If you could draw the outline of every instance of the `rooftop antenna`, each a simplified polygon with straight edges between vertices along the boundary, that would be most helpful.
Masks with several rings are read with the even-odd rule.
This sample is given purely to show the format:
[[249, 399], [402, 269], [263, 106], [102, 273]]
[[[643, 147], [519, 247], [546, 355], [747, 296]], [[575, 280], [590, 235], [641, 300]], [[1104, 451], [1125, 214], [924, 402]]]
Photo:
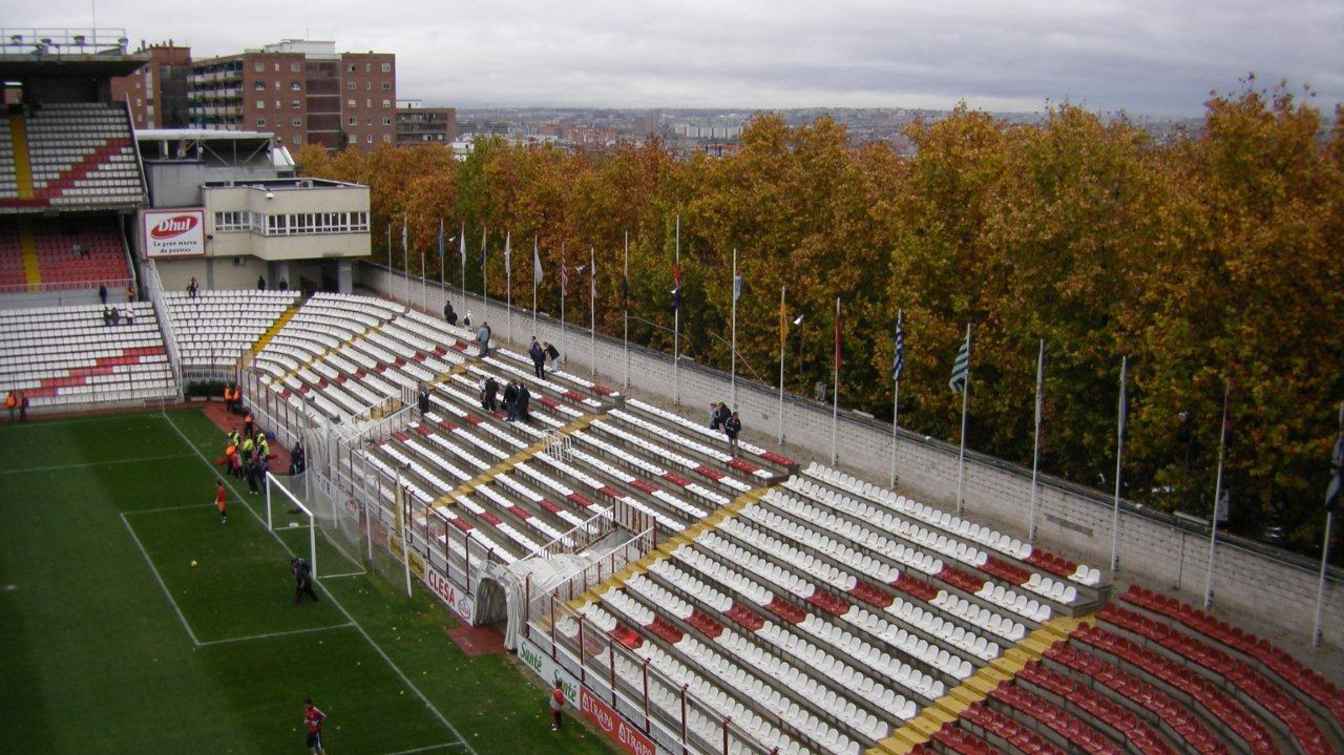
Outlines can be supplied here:
[[90, 0], [91, 8], [91, 24], [93, 28], [93, 38], [95, 47], [96, 49], [96, 41], [97, 37], [96, 30], [97, 27], [96, 22], [96, 0]]

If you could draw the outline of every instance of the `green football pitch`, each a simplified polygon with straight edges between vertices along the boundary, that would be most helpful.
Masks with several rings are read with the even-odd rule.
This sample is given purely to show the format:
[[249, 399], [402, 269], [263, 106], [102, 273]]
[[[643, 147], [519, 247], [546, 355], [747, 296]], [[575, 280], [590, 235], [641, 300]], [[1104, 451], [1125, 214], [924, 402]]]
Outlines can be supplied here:
[[18, 753], [224, 753], [268, 755], [305, 752], [301, 710], [306, 695], [328, 714], [324, 742], [331, 755], [406, 753], [611, 753], [604, 739], [572, 721], [558, 734], [550, 731], [544, 691], [524, 678], [508, 655], [465, 656], [446, 632], [457, 623], [425, 590], [412, 598], [334, 550], [319, 549], [321, 602], [295, 605], [288, 556], [307, 549], [306, 529], [281, 529], [274, 536], [263, 524], [265, 502], [236, 483], [230, 491], [230, 522], [222, 526], [212, 504], [222, 433], [199, 412], [181, 410], [0, 426], [0, 719], [6, 724], [0, 751]]

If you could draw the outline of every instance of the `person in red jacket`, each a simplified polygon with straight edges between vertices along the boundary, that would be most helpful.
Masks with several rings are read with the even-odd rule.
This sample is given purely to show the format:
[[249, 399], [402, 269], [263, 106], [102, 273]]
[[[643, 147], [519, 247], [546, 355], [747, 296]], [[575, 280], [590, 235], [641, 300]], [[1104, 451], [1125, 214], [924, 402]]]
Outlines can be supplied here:
[[556, 679], [554, 687], [549, 698], [549, 705], [553, 718], [552, 731], [559, 731], [561, 727], [562, 717], [565, 701], [565, 695], [559, 679]]
[[304, 718], [304, 723], [306, 730], [306, 745], [313, 755], [324, 755], [324, 751], [321, 738], [321, 730], [327, 715], [314, 705], [310, 697], [305, 699]]

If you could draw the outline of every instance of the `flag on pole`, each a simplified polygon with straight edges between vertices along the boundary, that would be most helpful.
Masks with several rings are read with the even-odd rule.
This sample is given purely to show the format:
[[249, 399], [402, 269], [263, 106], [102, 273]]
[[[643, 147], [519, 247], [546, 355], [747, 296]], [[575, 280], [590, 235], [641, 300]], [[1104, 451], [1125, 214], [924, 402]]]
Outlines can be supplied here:
[[736, 303], [739, 299], [741, 295], [743, 283], [743, 277], [740, 275], [735, 275], [733, 282], [733, 302]]
[[481, 268], [483, 272], [486, 268], [486, 264], [488, 255], [487, 243], [488, 239], [488, 228], [483, 227], [481, 250]]
[[788, 321], [785, 303], [783, 294], [782, 293], [779, 312], [780, 345], [781, 353], [784, 349], [787, 341], [788, 331]]
[[464, 266], [467, 256], [467, 252], [465, 232], [465, 224], [463, 223], [460, 231], [459, 238], [460, 242], [459, 251]]
[[402, 244], [404, 254], [408, 248], [408, 216], [404, 214], [403, 223]]
[[674, 287], [671, 292], [672, 298], [671, 310], [675, 312], [679, 311], [681, 304], [681, 270], [679, 265], [674, 265], [673, 271], [674, 281]]
[[892, 370], [892, 375], [894, 380], [899, 380], [904, 366], [904, 347], [903, 314], [898, 314], [898, 319], [896, 323], [894, 337], [894, 354]]
[[534, 272], [533, 270], [534, 285], [542, 283], [543, 278], [543, 271], [539, 255], [539, 251], [537, 239], [534, 236]]
[[568, 276], [568, 271], [562, 255], [562, 263], [559, 269], [559, 274], [562, 290], [562, 294], [567, 294]]
[[441, 217], [437, 241], [437, 245], [438, 255], [441, 260], [445, 257], [445, 232], [443, 219]]
[[506, 232], [506, 243], [504, 251], [504, 259], [506, 268], [506, 272], [510, 270], [511, 260], [511, 232]]
[[1341, 431], [1333, 450], [1331, 462], [1332, 468], [1332, 475], [1327, 489], [1325, 501], [1325, 508], [1328, 513], [1334, 511], [1344, 490], [1344, 403], [1340, 408], [1341, 422]]
[[969, 372], [970, 348], [970, 336], [969, 331], [957, 354], [948, 387], [954, 392], [959, 393], [964, 391], [967, 383]]

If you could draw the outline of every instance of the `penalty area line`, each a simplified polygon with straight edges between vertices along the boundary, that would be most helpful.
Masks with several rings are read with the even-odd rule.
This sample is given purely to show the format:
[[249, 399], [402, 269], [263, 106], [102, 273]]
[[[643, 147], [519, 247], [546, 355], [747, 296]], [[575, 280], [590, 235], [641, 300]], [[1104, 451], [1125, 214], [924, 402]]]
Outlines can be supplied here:
[[128, 532], [137, 546], [158, 583], [178, 617], [194, 646], [199, 647], [202, 643], [198, 640], [184, 614], [176, 602], [158, 570], [153, 563], [146, 549], [126, 517], [122, 513], [120, 517]]
[[109, 460], [95, 462], [5, 469], [0, 471], [0, 475], [13, 475], [87, 468], [111, 465], [145, 463], [190, 458], [189, 454], [168, 455]]
[[[319, 577], [316, 582], [334, 606], [338, 609], [392, 670], [407, 688], [411, 690], [442, 725], [460, 741], [460, 746], [473, 755], [479, 755], [457, 729], [419, 687], [415, 685], [385, 651], [354, 618], [333, 593], [324, 586]], [[166, 413], [161, 416], [208, 469], [232, 491], [236, 496], [245, 501], [232, 482], [221, 473]], [[262, 516], [250, 505], [244, 506], [283, 549], [293, 557], [294, 552], [278, 533], [266, 528], [266, 523]]]
[[356, 571], [352, 572], [349, 572], [333, 574], [324, 574], [317, 577], [318, 580], [326, 579], [345, 578], [359, 576], [364, 576], [369, 573], [366, 571]]
[[465, 742], [451, 742], [432, 745], [388, 753], [384, 755], [412, 755], [416, 753], [422, 753], [445, 749], [451, 749], [465, 747]]
[[241, 637], [204, 641], [197, 643], [202, 647], [215, 645], [236, 643], [319, 632], [354, 627], [350, 621], [341, 624], [260, 634]]

